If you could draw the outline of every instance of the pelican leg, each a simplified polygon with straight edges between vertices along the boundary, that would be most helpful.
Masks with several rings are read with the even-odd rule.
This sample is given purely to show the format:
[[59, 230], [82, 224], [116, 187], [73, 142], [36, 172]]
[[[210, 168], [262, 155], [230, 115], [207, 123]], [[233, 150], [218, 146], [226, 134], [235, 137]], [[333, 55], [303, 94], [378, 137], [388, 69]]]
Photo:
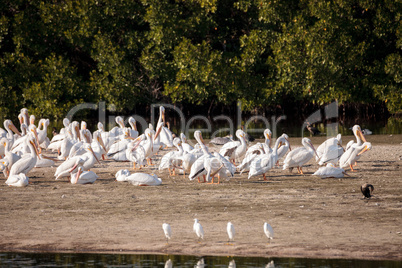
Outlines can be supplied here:
[[305, 175], [304, 174], [302, 170], [302, 167], [298, 168], [300, 169], [300, 174], [301, 174]]
[[170, 176], [172, 176], [170, 167], [168, 167], [169, 175]]
[[218, 173], [218, 183], [216, 184], [220, 184], [220, 175]]
[[298, 174], [300, 174], [300, 169], [301, 168], [297, 167]]
[[263, 175], [264, 181], [268, 181], [268, 179], [266, 177], [265, 172]]
[[349, 166], [350, 166], [352, 172], [353, 172], [357, 171], [353, 169], [353, 165], [350, 164]]
[[208, 184], [214, 184], [214, 176], [212, 176], [211, 181], [211, 182], [206, 183]]
[[136, 162], [133, 162], [133, 170], [136, 170]]
[[206, 177], [207, 176], [203, 175], [204, 180], [204, 184], [206, 181]]

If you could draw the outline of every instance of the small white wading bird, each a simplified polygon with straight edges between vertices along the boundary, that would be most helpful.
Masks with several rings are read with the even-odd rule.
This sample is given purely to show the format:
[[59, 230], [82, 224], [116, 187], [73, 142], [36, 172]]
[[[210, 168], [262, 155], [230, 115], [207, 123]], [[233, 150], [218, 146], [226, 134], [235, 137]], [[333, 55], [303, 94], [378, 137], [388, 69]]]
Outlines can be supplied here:
[[173, 263], [172, 263], [171, 259], [169, 259], [165, 262], [165, 266], [163, 267], [168, 268], [172, 268], [173, 267]]
[[321, 167], [313, 174], [311, 175], [316, 176], [317, 176], [321, 178], [343, 178], [346, 173], [343, 168], [335, 167], [333, 163], [328, 163], [325, 167]]
[[162, 226], [166, 239], [166, 244], [168, 244], [168, 240], [171, 239], [172, 234], [171, 227], [168, 223], [163, 223]]
[[274, 236], [274, 232], [271, 226], [266, 222], [264, 224], [264, 232], [267, 237], [268, 237], [270, 243], [270, 240], [272, 240]]
[[199, 223], [198, 219], [194, 219], [193, 231], [195, 232], [198, 238], [198, 242], [200, 243], [200, 240], [203, 239], [204, 239], [204, 233], [202, 225]]
[[234, 242], [232, 241], [234, 241], [235, 231], [234, 225], [230, 222], [228, 222], [227, 225], [227, 231], [229, 240], [227, 244], [230, 245], [230, 241]]

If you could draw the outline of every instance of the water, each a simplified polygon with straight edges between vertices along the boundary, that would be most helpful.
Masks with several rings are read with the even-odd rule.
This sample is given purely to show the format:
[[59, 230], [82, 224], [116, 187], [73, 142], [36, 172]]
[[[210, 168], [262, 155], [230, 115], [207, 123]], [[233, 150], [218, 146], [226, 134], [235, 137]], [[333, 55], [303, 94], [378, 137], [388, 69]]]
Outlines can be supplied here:
[[206, 256], [202, 257], [177, 255], [141, 255], [119, 254], [83, 254], [61, 253], [50, 254], [42, 253], [0, 253], [0, 266], [3, 267], [139, 267], [143, 268], [154, 267], [228, 267], [234, 268], [237, 267], [245, 267], [249, 268], [256, 267], [296, 267], [300, 268], [307, 267], [377, 267], [401, 267], [402, 261], [384, 261], [362, 260], [332, 259], [281, 258], [245, 257], [222, 257]]

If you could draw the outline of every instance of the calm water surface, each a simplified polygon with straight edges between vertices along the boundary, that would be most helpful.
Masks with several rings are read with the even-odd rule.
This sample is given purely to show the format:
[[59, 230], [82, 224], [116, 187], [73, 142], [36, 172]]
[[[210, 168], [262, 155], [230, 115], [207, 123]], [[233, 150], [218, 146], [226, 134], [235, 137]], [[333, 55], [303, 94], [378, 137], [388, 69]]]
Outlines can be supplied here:
[[380, 267], [402, 267], [402, 261], [380, 261], [358, 260], [330, 259], [314, 259], [292, 258], [273, 258], [251, 257], [220, 257], [206, 256], [202, 257], [177, 255], [140, 255], [118, 254], [70, 254], [66, 253], [60, 254], [17, 253], [16, 253], [0, 253], [0, 266], [3, 267], [141, 267], [145, 268], [152, 267], [228, 267], [232, 268], [239, 267], [296, 267], [300, 268], [307, 267]]

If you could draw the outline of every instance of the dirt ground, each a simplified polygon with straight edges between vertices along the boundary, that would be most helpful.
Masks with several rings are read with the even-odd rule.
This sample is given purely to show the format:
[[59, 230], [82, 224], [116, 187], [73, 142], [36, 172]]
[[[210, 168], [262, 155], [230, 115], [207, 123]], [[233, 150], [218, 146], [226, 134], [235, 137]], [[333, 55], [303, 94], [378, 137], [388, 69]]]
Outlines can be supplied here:
[[[153, 187], [140, 187], [114, 180], [114, 174], [120, 169], [129, 167], [129, 163], [106, 161], [92, 169], [100, 178], [92, 185], [73, 185], [66, 179], [56, 182], [53, 175], [56, 168], [35, 169], [28, 174], [31, 184], [24, 188], [7, 187], [4, 183], [4, 176], [0, 176], [0, 251], [65, 252], [142, 253], [201, 255], [331, 258], [402, 260], [402, 197], [401, 193], [402, 135], [373, 135], [366, 138], [373, 143], [373, 148], [361, 157], [355, 172], [348, 172], [349, 176], [342, 179], [321, 179], [310, 175], [319, 167], [313, 160], [304, 168], [305, 176], [278, 169], [268, 172], [269, 182], [259, 178], [247, 179], [247, 174], [239, 175], [218, 185], [209, 185], [178, 176], [170, 177], [167, 172], [157, 172], [155, 167], [142, 169], [146, 172], [154, 172], [162, 178], [162, 185]], [[194, 218], [198, 218], [205, 231], [205, 239], [199, 244], [192, 228]], [[373, 184], [375, 188], [371, 200], [364, 199], [359, 187], [366, 182]], [[229, 220], [234, 224], [236, 232], [234, 244], [227, 245], [226, 225]], [[274, 229], [275, 237], [269, 245], [263, 230], [263, 222], [268, 222]], [[173, 237], [167, 245], [162, 229], [164, 221], [172, 226]], [[291, 138], [292, 149], [300, 146], [301, 138]], [[326, 137], [312, 137], [313, 145], [318, 146]], [[342, 136], [344, 145], [354, 137]]]

